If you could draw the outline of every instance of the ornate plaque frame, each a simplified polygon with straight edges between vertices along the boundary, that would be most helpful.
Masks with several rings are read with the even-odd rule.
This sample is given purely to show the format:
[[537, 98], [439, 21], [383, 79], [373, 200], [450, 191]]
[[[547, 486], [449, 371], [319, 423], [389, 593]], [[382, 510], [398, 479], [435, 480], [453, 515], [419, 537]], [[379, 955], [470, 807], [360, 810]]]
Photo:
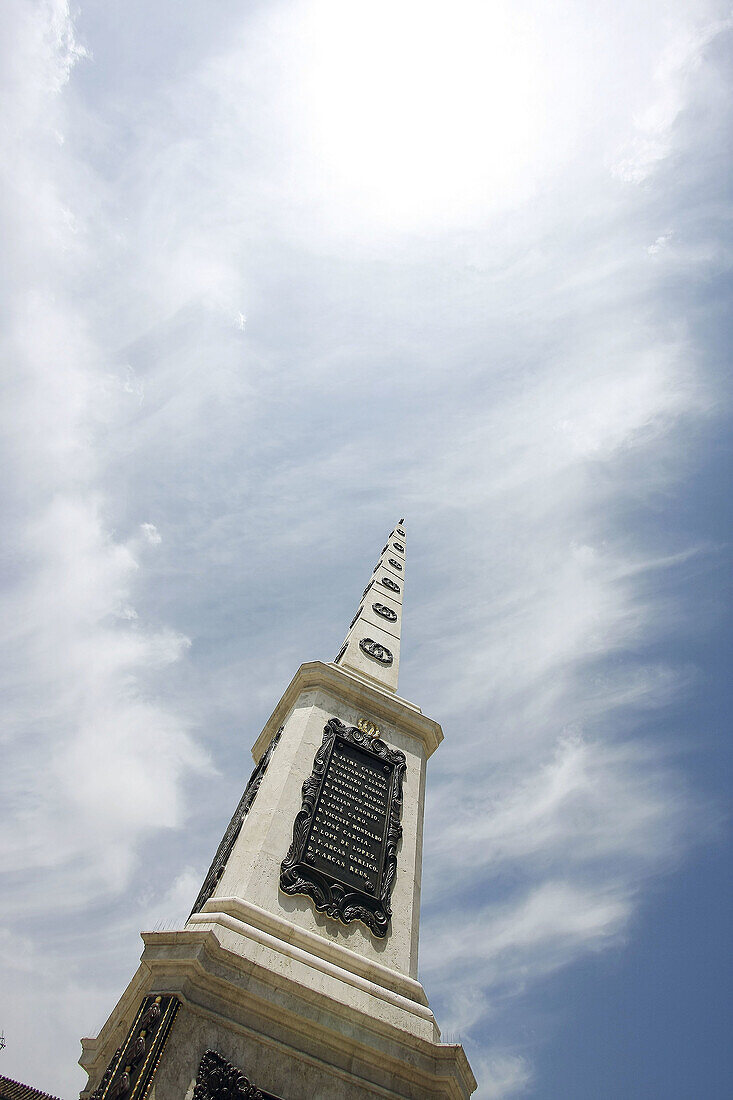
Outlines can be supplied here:
[[208, 1048], [204, 1053], [198, 1069], [192, 1100], [278, 1100], [271, 1094], [265, 1093], [251, 1083], [241, 1071], [217, 1052]]
[[[387, 934], [392, 913], [390, 901], [397, 865], [397, 846], [402, 834], [401, 820], [403, 798], [402, 789], [407, 760], [401, 751], [389, 748], [379, 737], [372, 736], [355, 727], [346, 725], [336, 718], [331, 718], [324, 728], [323, 741], [315, 757], [312, 773], [302, 786], [302, 806], [294, 821], [292, 843], [281, 865], [280, 889], [287, 894], [302, 894], [310, 897], [317, 910], [345, 923], [360, 919], [375, 936], [382, 938]], [[341, 738], [393, 766], [379, 893], [375, 896], [339, 881], [336, 877], [303, 861], [303, 856], [336, 737]]]

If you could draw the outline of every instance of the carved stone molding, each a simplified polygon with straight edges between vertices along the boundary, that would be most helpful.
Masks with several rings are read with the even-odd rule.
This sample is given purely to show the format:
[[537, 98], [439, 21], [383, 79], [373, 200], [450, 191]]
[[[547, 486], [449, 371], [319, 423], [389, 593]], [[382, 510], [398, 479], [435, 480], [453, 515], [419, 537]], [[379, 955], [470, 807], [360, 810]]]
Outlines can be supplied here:
[[387, 576], [383, 576], [381, 580], [382, 585], [392, 591], [399, 593], [401, 590], [399, 585], [393, 580]]
[[404, 553], [405, 548], [403, 544], [397, 541], [394, 541], [392, 545], [398, 551]]
[[179, 1007], [179, 1000], [172, 995], [151, 994], [144, 999], [122, 1047], [117, 1050], [96, 1089], [91, 1095], [90, 1100], [143, 1100], [149, 1091], [171, 1028]]
[[207, 1048], [199, 1065], [192, 1100], [265, 1100], [272, 1094], [265, 1094], [255, 1086], [231, 1063], [226, 1060], [217, 1052]]
[[397, 534], [401, 536], [403, 539], [405, 536], [405, 531], [398, 527], [396, 530]]
[[[302, 786], [302, 806], [294, 821], [292, 843], [281, 866], [280, 887], [286, 894], [303, 894], [310, 897], [317, 910], [345, 923], [361, 919], [376, 937], [384, 937], [388, 932], [391, 916], [390, 899], [397, 869], [397, 846], [402, 833], [402, 789], [406, 763], [404, 754], [387, 746], [381, 739], [333, 718], [324, 726], [323, 741], [315, 757], [312, 773]], [[337, 878], [332, 874], [307, 862], [306, 851], [324, 782], [335, 748], [343, 747], [343, 743], [354, 746], [373, 757], [376, 763], [389, 774], [388, 797], [379, 877], [374, 895]]]
[[378, 602], [372, 604], [372, 608], [376, 614], [384, 618], [390, 622], [395, 622], [397, 619], [397, 613], [392, 609]]
[[364, 653], [386, 666], [392, 665], [393, 660], [393, 654], [387, 647], [370, 638], [362, 638], [359, 643], [359, 647]]
[[403, 567], [397, 560], [393, 558], [388, 559], [390, 565], [399, 571], [402, 571]]
[[[239, 804], [221, 841], [190, 915], [199, 911], [211, 895], [222, 876], [227, 862], [240, 831], [244, 820], [254, 801], [267, 768], [284, 728], [282, 726], [273, 737], [251, 775]], [[336, 663], [342, 654], [343, 650], [336, 659]]]

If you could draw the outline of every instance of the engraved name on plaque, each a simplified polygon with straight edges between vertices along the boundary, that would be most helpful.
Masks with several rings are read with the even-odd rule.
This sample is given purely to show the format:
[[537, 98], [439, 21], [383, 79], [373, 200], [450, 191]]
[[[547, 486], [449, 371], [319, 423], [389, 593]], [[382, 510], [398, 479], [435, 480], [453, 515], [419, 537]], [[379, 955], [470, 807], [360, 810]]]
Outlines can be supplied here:
[[315, 757], [313, 772], [302, 787], [303, 802], [294, 824], [292, 844], [281, 866], [280, 888], [286, 893], [309, 895], [317, 910], [346, 923], [359, 919], [379, 938], [387, 934], [391, 914], [390, 897], [396, 871], [398, 841], [401, 835], [402, 785], [406, 764], [404, 754], [387, 746], [379, 738], [332, 718], [324, 728], [323, 743]]

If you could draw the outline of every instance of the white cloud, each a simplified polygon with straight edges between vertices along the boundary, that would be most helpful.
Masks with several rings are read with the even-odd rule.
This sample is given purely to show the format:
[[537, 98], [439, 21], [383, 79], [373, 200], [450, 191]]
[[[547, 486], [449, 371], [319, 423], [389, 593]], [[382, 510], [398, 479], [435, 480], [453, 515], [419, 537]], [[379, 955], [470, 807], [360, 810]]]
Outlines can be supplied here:
[[652, 256], [658, 254], [667, 247], [673, 238], [674, 235], [671, 229], [657, 237], [653, 244], [647, 247], [647, 253]]
[[516, 898], [475, 910], [458, 935], [454, 920], [448, 918], [430, 927], [430, 947], [423, 958], [422, 969], [431, 990], [446, 1000], [448, 1007], [447, 1027], [465, 1032], [475, 1026], [492, 1008], [492, 998], [523, 990], [529, 981], [534, 982], [587, 952], [606, 948], [622, 934], [631, 913], [631, 897], [617, 890], [586, 888], [563, 881], [551, 880], [519, 892]]
[[[14, 276], [0, 286], [6, 322], [2, 346], [6, 390], [2, 416], [5, 480], [2, 498], [7, 569], [0, 634], [0, 680], [4, 697], [2, 793], [4, 817], [0, 844], [5, 881], [23, 885], [8, 892], [2, 936], [9, 947], [3, 990], [13, 1008], [7, 1048], [17, 1075], [57, 1092], [60, 1078], [70, 1088], [79, 1076], [73, 1069], [74, 1033], [92, 994], [84, 963], [93, 968], [95, 960], [62, 946], [71, 925], [127, 891], [145, 839], [184, 821], [182, 789], [186, 777], [206, 770], [206, 757], [193, 741], [188, 724], [154, 678], [183, 658], [189, 639], [164, 625], [151, 626], [134, 606], [141, 574], [137, 540], [118, 538], [111, 527], [101, 442], [109, 430], [108, 349], [100, 348], [83, 285], [96, 274], [87, 218], [100, 198], [100, 185], [59, 138], [70, 123], [63, 94], [75, 64], [85, 57], [65, 3], [13, 4], [4, 13], [9, 102], [4, 159], [11, 181], [0, 200], [5, 246]], [[45, 1064], [38, 1066], [38, 1027], [46, 1034]], [[161, 539], [149, 523], [142, 532], [153, 545]], [[60, 930], [61, 946], [49, 942], [52, 926]]]
[[635, 134], [621, 151], [612, 167], [612, 174], [625, 183], [641, 184], [646, 181], [662, 161], [669, 157], [674, 147], [674, 127], [687, 102], [692, 78], [702, 63], [706, 50], [715, 39], [733, 27], [733, 21], [730, 17], [722, 19], [716, 18], [700, 24], [699, 15], [696, 19], [678, 31], [677, 35], [663, 47], [654, 75], [655, 94], [645, 107], [637, 111], [633, 120]]
[[154, 524], [150, 523], [144, 523], [140, 525], [145, 538], [151, 545], [156, 546], [162, 542], [162, 537]]
[[[306, 6], [258, 12], [234, 27], [213, 20], [161, 46], [135, 26], [107, 52], [103, 14], [92, 24], [102, 47], [77, 81], [69, 75], [82, 57], [66, 7], [15, 4], [7, 17], [13, 112], [8, 136], [15, 186], [1, 200], [14, 283], [1, 287], [9, 318], [3, 351], [13, 373], [1, 421], [8, 450], [3, 506], [10, 564], [0, 635], [7, 824], [0, 835], [13, 884], [6, 894], [6, 986], [32, 1038], [35, 1005], [49, 1005], [47, 1066], [39, 1076], [35, 1040], [14, 1036], [15, 1072], [54, 1092], [80, 1084], [71, 1066], [77, 1033], [98, 1028], [136, 963], [137, 929], [184, 916], [248, 772], [246, 749], [300, 660], [333, 654], [360, 587], [359, 562], [371, 569], [371, 533], [406, 509], [413, 542], [401, 690], [443, 721], [447, 742], [431, 764], [425, 855], [423, 975], [445, 1033], [465, 1037], [486, 1098], [516, 1095], [532, 1086], [531, 1051], [505, 1021], [505, 1006], [540, 979], [588, 953], [624, 943], [649, 877], [670, 866], [715, 820], [681, 779], [677, 727], [646, 733], [648, 716], [673, 705], [697, 675], [670, 643], [693, 619], [679, 592], [713, 550], [659, 522], [687, 471], [695, 427], [712, 425], [717, 396], [694, 325], [677, 304], [714, 254], [669, 192], [646, 203], [660, 161], [679, 152], [685, 114], [721, 20], [697, 27], [681, 2], [680, 36], [670, 45], [661, 5], [610, 4], [562, 21], [536, 11], [537, 34], [514, 71], [518, 80], [541, 44], [537, 81], [550, 80], [537, 151], [508, 123], [535, 101], [534, 84], [504, 117], [500, 95], [484, 128], [481, 99], [453, 130], [454, 108], [421, 120], [419, 157], [400, 147], [401, 181], [371, 159], [368, 180], [357, 171], [365, 150], [395, 147], [394, 133], [348, 131], [350, 160], [337, 162], [339, 125], [321, 136], [338, 171], [314, 154], [313, 100], [301, 103], [302, 76], [319, 52], [301, 31]], [[617, 159], [616, 175], [647, 186], [619, 189], [604, 168], [637, 103], [636, 142]], [[377, 85], [384, 118], [403, 62], [388, 53], [400, 37], [386, 41], [389, 80]], [[388, 121], [397, 127], [434, 72], [427, 51], [411, 98]], [[441, 167], [410, 206], [414, 165]], [[420, 41], [438, 49], [442, 14], [432, 6]], [[671, 318], [662, 279], [675, 279], [674, 260], [685, 268]], [[363, 90], [357, 79], [342, 100], [325, 103], [336, 119]], [[496, 71], [466, 75], [480, 88], [497, 81]], [[470, 204], [457, 185], [473, 164]], [[460, 44], [468, 3], [448, 36]], [[374, 70], [368, 50], [350, 74]], [[329, 56], [328, 80], [349, 56]], [[222, 772], [207, 770], [203, 739]], [[450, 137], [453, 161], [433, 134]], [[83, 926], [85, 947], [67, 939]], [[490, 54], [504, 57], [498, 30]]]
[[488, 1054], [479, 1056], [473, 1067], [479, 1086], [474, 1096], [476, 1100], [501, 1100], [505, 1097], [522, 1095], [531, 1089], [533, 1082], [533, 1074], [531, 1068], [523, 1057], [510, 1052], [498, 1050], [489, 1050]]
[[549, 760], [507, 776], [504, 791], [495, 783], [488, 790], [480, 784], [473, 798], [440, 831], [439, 852], [441, 865], [445, 871], [451, 863], [498, 873], [503, 862], [537, 858], [547, 867], [551, 861], [584, 864], [594, 860], [621, 857], [626, 861], [670, 855], [679, 839], [680, 821], [687, 818], [687, 806], [680, 799], [676, 816], [669, 813], [672, 793], [660, 781], [659, 764], [654, 755], [631, 745], [613, 746], [587, 743], [576, 733], [560, 738]]
[[137, 377], [132, 369], [129, 365], [126, 367], [125, 378], [121, 384], [124, 392], [137, 397], [139, 405], [142, 405], [144, 398], [144, 385]]

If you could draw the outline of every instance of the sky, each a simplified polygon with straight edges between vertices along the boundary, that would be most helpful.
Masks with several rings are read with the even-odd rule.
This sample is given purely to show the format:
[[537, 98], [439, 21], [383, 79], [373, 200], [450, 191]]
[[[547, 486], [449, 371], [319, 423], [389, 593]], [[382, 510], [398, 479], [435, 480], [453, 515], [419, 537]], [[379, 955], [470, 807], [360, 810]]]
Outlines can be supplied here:
[[718, 1100], [731, 1081], [731, 844], [730, 395], [732, 8], [715, 0], [517, 2], [296, 0], [249, 2], [5, 0], [0, 17], [2, 456], [1, 753], [0, 1072], [70, 1100], [84, 1084], [78, 1038], [97, 1033], [138, 964], [141, 931], [184, 920], [251, 769], [250, 748], [300, 662], [335, 656], [386, 534], [405, 515], [410, 544], [399, 692], [442, 723], [446, 740], [429, 763], [419, 972], [446, 1040], [464, 1042], [484, 1100]]

